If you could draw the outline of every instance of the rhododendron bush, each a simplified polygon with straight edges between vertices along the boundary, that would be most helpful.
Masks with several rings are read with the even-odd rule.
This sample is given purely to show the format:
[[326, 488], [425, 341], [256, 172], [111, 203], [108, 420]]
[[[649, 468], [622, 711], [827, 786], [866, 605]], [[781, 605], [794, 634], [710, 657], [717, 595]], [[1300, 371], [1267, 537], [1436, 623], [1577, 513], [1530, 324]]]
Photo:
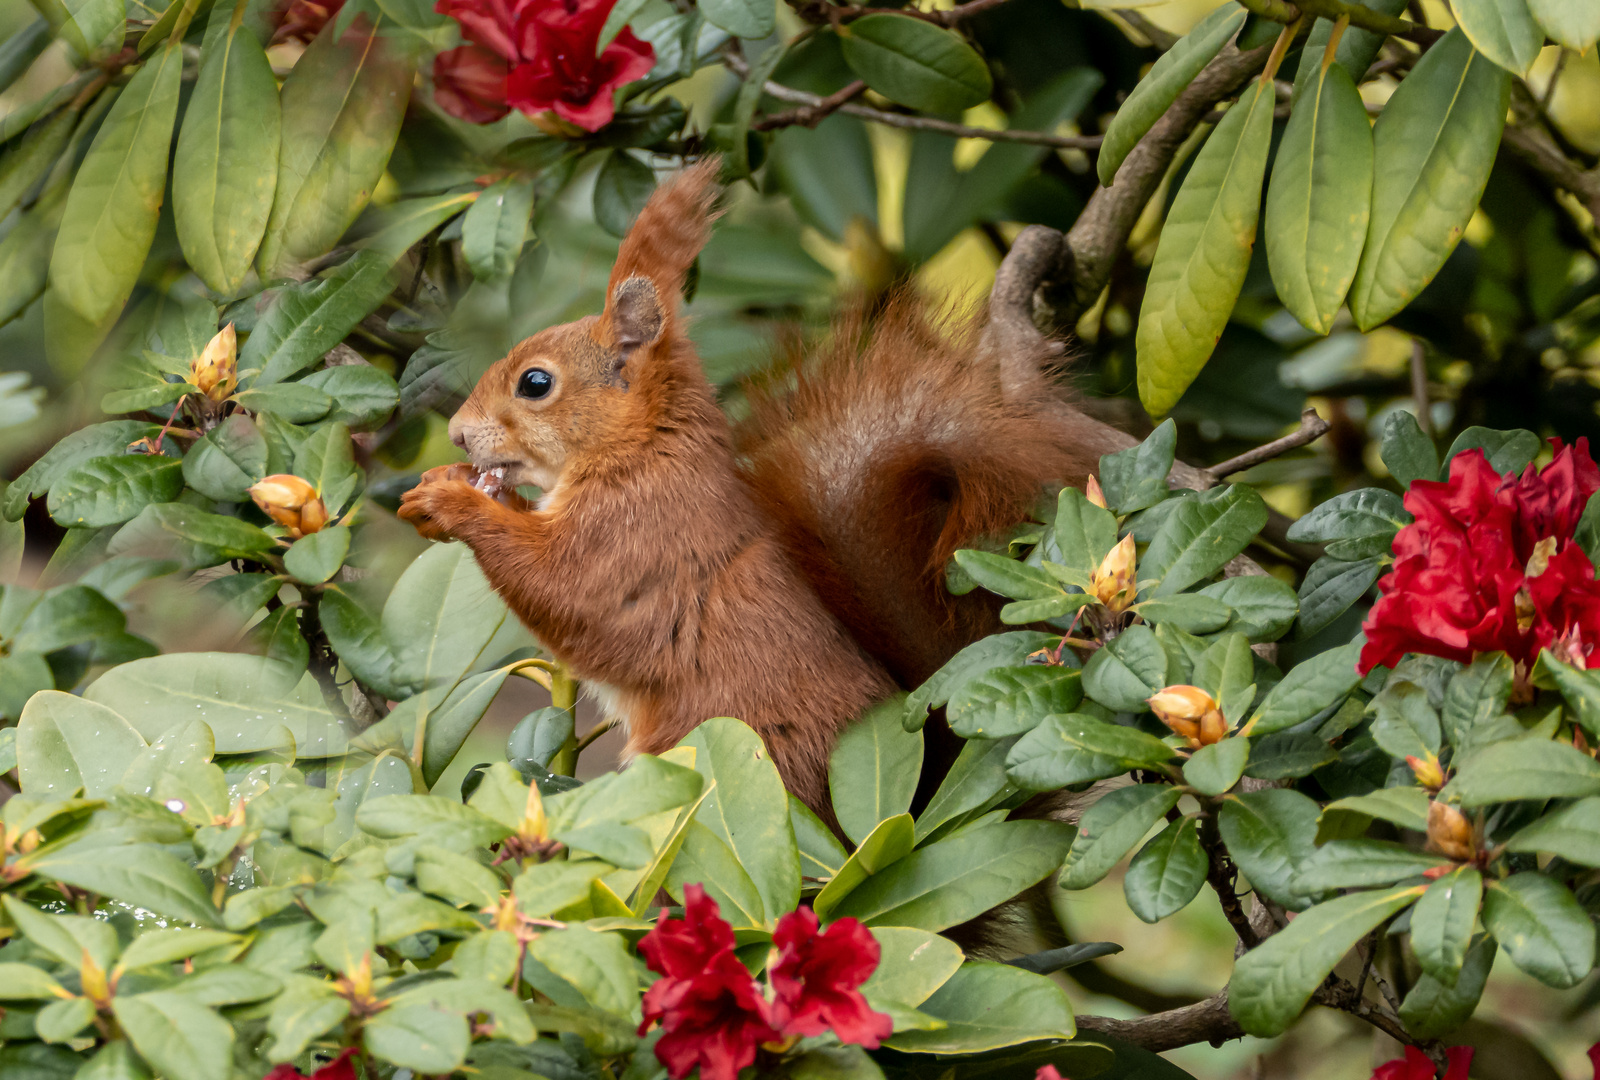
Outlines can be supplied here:
[[[879, 6], [793, 0], [0, 0], [0, 1043], [0, 1078], [648, 1080], [1269, 1077], [1574, 1078], [1594, 1035], [1600, 878], [1600, 441], [1600, 27], [1593, 0], [1247, 0], [1185, 4], [986, 0]], [[989, 294], [1061, 341], [1086, 413], [1117, 421], [1086, 489], [1044, 490], [1032, 518], [933, 569], [953, 593], [986, 592], [1004, 625], [851, 725], [829, 759], [828, 822], [787, 793], [761, 739], [737, 717], [712, 717], [666, 753], [618, 762], [607, 718], [505, 608], [461, 543], [425, 544], [393, 512], [424, 470], [460, 460], [445, 423], [488, 365], [535, 331], [600, 311], [615, 248], [662, 176], [708, 156], [721, 162], [720, 215], [682, 296], [696, 350], [731, 415], [747, 412], [744, 377], [819, 341], [844, 296], [860, 297], [866, 331], [899, 289], [959, 308]], [[1052, 266], [1024, 266], [1023, 224], [1065, 234]], [[926, 725], [949, 726], [959, 755], [942, 775]]]

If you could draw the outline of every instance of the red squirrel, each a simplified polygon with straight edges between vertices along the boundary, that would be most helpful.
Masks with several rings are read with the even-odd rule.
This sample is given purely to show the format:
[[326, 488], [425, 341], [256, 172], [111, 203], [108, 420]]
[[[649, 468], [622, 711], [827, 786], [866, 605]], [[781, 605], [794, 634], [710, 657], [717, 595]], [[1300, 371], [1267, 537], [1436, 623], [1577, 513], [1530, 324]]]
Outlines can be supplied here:
[[[1067, 405], [1043, 373], [1053, 351], [1031, 326], [990, 318], [942, 327], [911, 294], [897, 295], [869, 322], [858, 311], [839, 318], [825, 346], [769, 385], [752, 387], [752, 416], [735, 430], [720, 408], [685, 330], [679, 302], [685, 276], [710, 233], [717, 162], [704, 160], [658, 188], [621, 245], [601, 314], [547, 329], [523, 341], [487, 371], [448, 428], [471, 462], [431, 469], [403, 499], [399, 514], [427, 537], [467, 542], [494, 588], [534, 634], [626, 723], [627, 754], [664, 752], [709, 716], [738, 716], [762, 737], [788, 789], [830, 823], [826, 762], [839, 732], [876, 701], [918, 684], [965, 644], [999, 628], [997, 599], [982, 592], [953, 597], [943, 575], [953, 550], [1021, 522], [1052, 486], [1082, 485], [1103, 447], [1091, 445], [1096, 425]], [[1003, 267], [995, 292], [1033, 293], [1026, 267]], [[519, 485], [538, 485], [545, 494], [534, 504], [514, 495]]]

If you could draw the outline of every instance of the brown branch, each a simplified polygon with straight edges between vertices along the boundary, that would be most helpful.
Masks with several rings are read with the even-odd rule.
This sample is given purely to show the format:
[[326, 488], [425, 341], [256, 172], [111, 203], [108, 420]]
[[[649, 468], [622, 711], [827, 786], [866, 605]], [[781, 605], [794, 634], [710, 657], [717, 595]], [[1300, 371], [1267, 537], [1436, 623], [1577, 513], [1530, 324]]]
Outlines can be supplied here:
[[782, 113], [770, 114], [751, 124], [752, 130], [769, 130], [796, 125], [813, 128], [822, 120], [865, 91], [865, 81], [857, 80], [820, 100], [816, 106], [805, 106]]
[[[1093, 150], [1099, 148], [1102, 136], [1060, 136], [1044, 132], [980, 128], [931, 118], [887, 111], [848, 102], [835, 106], [838, 112], [898, 128], [938, 132], [960, 138], [976, 138], [999, 142], [1013, 142], [1067, 149]], [[777, 99], [805, 107], [790, 114], [774, 114], [751, 126], [763, 129], [778, 126], [774, 122], [778, 117], [796, 115], [795, 123], [802, 123], [797, 114], [829, 106], [829, 99], [768, 80], [762, 88], [766, 94]], [[730, 52], [724, 54], [724, 65], [742, 79], [749, 75], [749, 66], [742, 58]]]
[[1009, 0], [971, 0], [947, 10], [923, 10], [912, 7], [898, 8], [873, 7], [860, 5], [827, 3], [823, 0], [789, 0], [790, 6], [802, 19], [815, 25], [835, 25], [871, 14], [894, 14], [912, 17], [944, 27], [950, 27], [961, 21], [1000, 6]]
[[1208, 855], [1207, 879], [1217, 896], [1222, 910], [1244, 949], [1254, 948], [1262, 939], [1246, 912], [1234, 887], [1237, 877], [1237, 871], [1227, 853], [1218, 831], [1215, 813], [1209, 813], [1200, 819], [1199, 837]]
[[1198, 1003], [1161, 1013], [1126, 1020], [1090, 1015], [1076, 1017], [1077, 1032], [1107, 1035], [1157, 1053], [1201, 1042], [1219, 1044], [1223, 1041], [1242, 1037], [1245, 1033], [1228, 1009], [1228, 990], [1224, 990]]
[[1432, 437], [1433, 433], [1430, 399], [1427, 377], [1425, 346], [1421, 338], [1413, 338], [1409, 368], [1412, 394], [1419, 428], [1425, 436]]
[[1206, 488], [1213, 486], [1223, 478], [1246, 470], [1291, 450], [1307, 445], [1327, 432], [1331, 425], [1320, 417], [1314, 409], [1308, 408], [1302, 412], [1299, 428], [1295, 432], [1200, 471]]
[[1154, 24], [1139, 11], [1132, 9], [1113, 9], [1111, 12], [1147, 39], [1153, 47], [1162, 52], [1169, 50], [1181, 37], [1171, 33]]
[[1443, 32], [1409, 20], [1386, 15], [1360, 4], [1346, 3], [1341, 0], [1240, 0], [1241, 6], [1263, 18], [1285, 24], [1292, 24], [1304, 14], [1333, 20], [1348, 16], [1351, 25], [1382, 34], [1402, 37], [1426, 46], [1443, 37]]

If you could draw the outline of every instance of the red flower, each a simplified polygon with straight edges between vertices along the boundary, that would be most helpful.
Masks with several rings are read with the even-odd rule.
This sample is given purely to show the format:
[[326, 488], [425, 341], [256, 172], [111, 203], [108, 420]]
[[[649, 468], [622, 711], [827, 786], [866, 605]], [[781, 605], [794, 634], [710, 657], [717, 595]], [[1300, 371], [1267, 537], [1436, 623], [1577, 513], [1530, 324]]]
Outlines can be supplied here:
[[1590, 1047], [1587, 1053], [1593, 1066], [1594, 1072], [1594, 1080], [1600, 1080], [1600, 1043], [1597, 1043]]
[[673, 1079], [680, 1080], [698, 1066], [703, 1080], [736, 1080], [739, 1070], [753, 1063], [758, 1046], [781, 1037], [772, 1022], [771, 1009], [753, 978], [734, 954], [734, 938], [730, 925], [720, 918], [718, 906], [697, 884], [685, 888], [685, 919], [675, 920], [663, 914], [656, 927], [641, 939], [638, 948], [650, 969], [663, 976], [644, 993], [641, 1034], [658, 1021], [663, 1031], [654, 1051]]
[[613, 119], [615, 89], [646, 75], [654, 65], [654, 48], [624, 27], [597, 57], [599, 35], [616, 0], [436, 0], [435, 10], [456, 19], [468, 44], [440, 54], [434, 62], [435, 100], [449, 113], [470, 122], [483, 123], [498, 119], [514, 107], [530, 115], [549, 111], [587, 131], [597, 130]]
[[1039, 1067], [1036, 1073], [1035, 1080], [1063, 1080], [1062, 1076], [1054, 1066], [1049, 1064]]
[[842, 1042], [859, 1044], [873, 1050], [893, 1032], [892, 1018], [871, 1010], [858, 987], [868, 979], [879, 963], [881, 949], [869, 930], [852, 917], [833, 922], [826, 931], [818, 933], [818, 919], [808, 907], [785, 914], [777, 923], [773, 941], [780, 953], [768, 972], [775, 994], [774, 1017], [787, 1035], [816, 1036], [831, 1029]]
[[358, 1052], [353, 1048], [346, 1048], [334, 1060], [316, 1070], [308, 1077], [298, 1071], [292, 1064], [286, 1063], [277, 1065], [264, 1076], [262, 1080], [357, 1080], [352, 1058]]
[[1503, 477], [1491, 468], [1480, 449], [1456, 456], [1448, 482], [1415, 481], [1405, 496], [1405, 505], [1416, 520], [1400, 530], [1394, 541], [1395, 569], [1380, 585], [1384, 595], [1373, 607], [1363, 627], [1368, 639], [1358, 665], [1363, 675], [1377, 665], [1394, 666], [1405, 653], [1416, 652], [1467, 662], [1480, 652], [1504, 651], [1517, 663], [1520, 681], [1544, 647], [1580, 668], [1600, 640], [1600, 592], [1590, 560], [1571, 538], [1589, 497], [1600, 488], [1600, 470], [1589, 456], [1586, 439], [1569, 448], [1556, 443], [1555, 460], [1541, 472], [1531, 465], [1518, 477]]
[[[1371, 1080], [1434, 1080], [1437, 1074], [1433, 1062], [1421, 1051], [1415, 1047], [1407, 1046], [1404, 1057], [1378, 1066], [1372, 1075]], [[1468, 1080], [1468, 1070], [1474, 1054], [1474, 1047], [1458, 1046], [1445, 1049], [1448, 1066], [1442, 1080]]]

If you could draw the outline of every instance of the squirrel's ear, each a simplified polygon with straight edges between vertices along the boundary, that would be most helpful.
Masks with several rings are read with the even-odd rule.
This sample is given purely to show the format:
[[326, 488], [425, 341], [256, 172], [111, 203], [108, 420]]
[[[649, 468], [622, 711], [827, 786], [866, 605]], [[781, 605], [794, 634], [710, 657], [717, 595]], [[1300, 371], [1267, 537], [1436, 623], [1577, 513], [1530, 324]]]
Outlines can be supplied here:
[[[711, 157], [683, 171], [659, 187], [650, 198], [621, 245], [608, 285], [607, 315], [612, 322], [618, 346], [624, 346], [624, 323], [635, 319], [641, 310], [655, 312], [655, 329], [635, 344], [655, 339], [670, 323], [687, 273], [708, 237], [720, 160]], [[650, 287], [649, 303], [645, 303], [641, 285]]]
[[625, 280], [615, 288], [611, 295], [609, 304], [616, 346], [622, 354], [624, 361], [638, 347], [652, 343], [660, 337], [666, 317], [657, 290], [649, 278], [636, 275]]

